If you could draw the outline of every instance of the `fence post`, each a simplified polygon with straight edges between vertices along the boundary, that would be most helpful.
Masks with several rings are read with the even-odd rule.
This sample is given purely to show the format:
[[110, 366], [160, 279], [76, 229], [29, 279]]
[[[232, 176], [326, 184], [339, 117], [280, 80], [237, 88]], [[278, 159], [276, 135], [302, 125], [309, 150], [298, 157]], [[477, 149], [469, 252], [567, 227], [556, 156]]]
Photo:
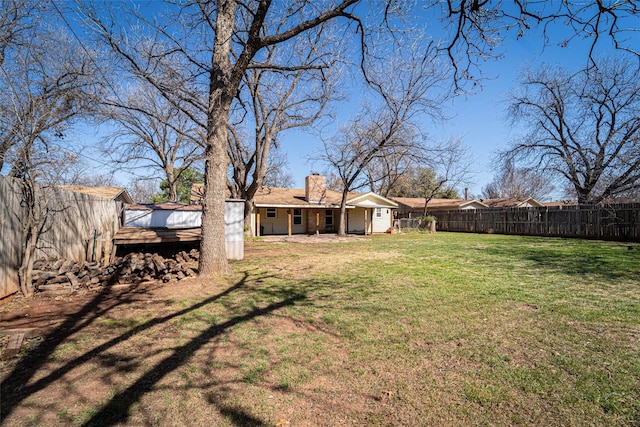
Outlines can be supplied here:
[[549, 209], [547, 206], [545, 209], [545, 227], [546, 235], [548, 235], [550, 234], [549, 225]]
[[601, 223], [602, 207], [598, 206], [594, 212], [597, 218], [596, 219], [597, 235], [597, 239], [601, 239]]

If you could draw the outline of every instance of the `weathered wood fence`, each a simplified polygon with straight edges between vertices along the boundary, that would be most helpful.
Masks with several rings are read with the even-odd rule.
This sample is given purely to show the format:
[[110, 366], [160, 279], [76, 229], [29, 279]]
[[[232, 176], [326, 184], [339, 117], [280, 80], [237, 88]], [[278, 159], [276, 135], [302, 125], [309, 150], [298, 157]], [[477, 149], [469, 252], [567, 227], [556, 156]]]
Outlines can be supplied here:
[[[69, 191], [58, 188], [41, 186], [37, 189], [43, 195], [42, 214], [44, 218], [42, 232], [38, 237], [37, 244], [36, 259], [61, 258], [77, 261], [91, 260], [107, 262], [111, 254], [113, 236], [120, 226], [119, 218], [122, 208], [121, 203], [98, 197]], [[19, 290], [18, 271], [22, 261], [25, 238], [23, 231], [27, 212], [25, 206], [23, 192], [24, 188], [21, 180], [0, 176], [0, 299], [12, 294]]]
[[471, 210], [455, 210], [431, 212], [437, 219], [437, 230], [448, 231], [526, 235], [568, 237], [640, 242], [640, 203], [629, 204], [576, 206], [529, 208], [512, 208], [504, 209], [498, 208]]

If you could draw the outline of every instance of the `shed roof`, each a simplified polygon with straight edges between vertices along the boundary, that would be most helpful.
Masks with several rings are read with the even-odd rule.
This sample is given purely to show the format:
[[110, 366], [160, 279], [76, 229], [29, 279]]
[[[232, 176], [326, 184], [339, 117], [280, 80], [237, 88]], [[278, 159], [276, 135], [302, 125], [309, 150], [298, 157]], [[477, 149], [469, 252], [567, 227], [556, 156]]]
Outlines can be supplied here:
[[120, 200], [125, 203], [132, 204], [133, 200], [124, 187], [96, 186], [68, 185], [62, 185], [57, 187], [66, 190], [95, 196], [111, 200]]

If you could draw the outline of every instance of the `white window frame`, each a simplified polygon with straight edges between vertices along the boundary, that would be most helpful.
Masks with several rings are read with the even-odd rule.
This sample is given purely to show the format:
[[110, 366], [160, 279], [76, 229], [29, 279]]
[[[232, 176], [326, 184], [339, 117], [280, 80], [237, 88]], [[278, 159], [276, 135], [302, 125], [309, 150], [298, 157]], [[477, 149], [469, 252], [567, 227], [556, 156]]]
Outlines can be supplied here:
[[277, 218], [277, 208], [266, 208], [266, 218]]
[[293, 209], [293, 224], [296, 225], [302, 225], [302, 209]]

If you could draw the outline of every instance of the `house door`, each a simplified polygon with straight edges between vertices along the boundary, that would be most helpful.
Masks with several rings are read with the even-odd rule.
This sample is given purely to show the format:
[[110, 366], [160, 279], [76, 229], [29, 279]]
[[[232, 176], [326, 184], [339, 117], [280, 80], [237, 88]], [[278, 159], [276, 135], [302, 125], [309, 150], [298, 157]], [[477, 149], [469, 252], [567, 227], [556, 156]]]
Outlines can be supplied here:
[[325, 231], [328, 232], [333, 232], [335, 231], [334, 226], [334, 211], [332, 210], [326, 210], [325, 213]]
[[372, 227], [372, 232], [377, 233], [381, 233], [386, 231], [390, 226], [390, 209], [386, 208], [373, 208], [371, 217]]

